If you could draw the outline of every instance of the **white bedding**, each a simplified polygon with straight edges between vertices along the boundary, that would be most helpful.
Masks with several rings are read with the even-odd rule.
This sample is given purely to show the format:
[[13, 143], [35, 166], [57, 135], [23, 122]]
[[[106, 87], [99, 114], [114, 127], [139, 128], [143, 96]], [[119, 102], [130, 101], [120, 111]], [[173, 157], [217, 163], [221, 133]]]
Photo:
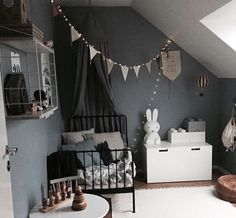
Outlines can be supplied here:
[[[108, 166], [102, 165], [96, 165], [92, 167], [92, 166], [87, 167], [85, 172], [82, 170], [78, 170], [78, 174], [79, 178], [78, 181], [81, 186], [84, 186], [86, 180], [86, 189], [92, 189], [94, 185], [94, 189], [101, 189], [101, 180], [102, 182], [102, 187], [103, 189], [116, 188], [128, 187], [132, 187], [133, 186], [132, 173], [132, 163], [133, 165], [134, 173], [134, 177], [136, 173], [135, 168], [135, 164], [129, 160], [129, 158], [122, 161], [120, 160], [116, 163], [112, 163]], [[109, 182], [109, 174], [110, 176], [110, 185]], [[125, 181], [124, 183], [124, 179], [125, 177]], [[117, 187], [116, 185], [117, 182]], [[93, 183], [94, 180], [94, 184]]]

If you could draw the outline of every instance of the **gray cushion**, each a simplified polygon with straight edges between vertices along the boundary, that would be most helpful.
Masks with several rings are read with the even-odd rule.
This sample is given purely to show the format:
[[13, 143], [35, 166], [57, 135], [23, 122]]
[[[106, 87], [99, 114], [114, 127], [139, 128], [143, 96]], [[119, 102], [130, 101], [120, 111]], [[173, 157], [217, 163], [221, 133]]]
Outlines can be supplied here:
[[94, 128], [91, 129], [87, 130], [86, 130], [75, 132], [65, 132], [61, 134], [62, 136], [62, 144], [74, 144], [78, 143], [82, 141], [84, 141], [84, 137], [82, 136], [85, 134], [89, 134], [87, 133], [91, 134], [94, 133]]
[[[67, 150], [68, 151], [96, 151], [95, 145], [96, 147], [96, 145], [93, 139], [87, 139], [87, 140], [80, 142], [76, 144], [70, 144], [62, 145], [61, 147], [63, 151]], [[77, 157], [83, 165], [85, 167], [92, 166], [92, 154], [93, 156], [93, 164], [96, 165], [100, 165], [100, 156], [99, 152], [89, 152], [81, 153], [83, 152], [78, 152], [77, 155]], [[101, 164], [103, 164], [103, 162], [101, 159]], [[85, 159], [85, 164], [84, 162]]]

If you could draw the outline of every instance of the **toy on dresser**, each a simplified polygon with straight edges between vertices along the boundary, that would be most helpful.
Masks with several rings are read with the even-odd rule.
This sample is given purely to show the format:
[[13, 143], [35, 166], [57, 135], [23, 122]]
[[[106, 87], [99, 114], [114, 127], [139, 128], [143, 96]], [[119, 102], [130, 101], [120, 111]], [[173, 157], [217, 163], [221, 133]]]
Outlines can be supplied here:
[[150, 109], [147, 109], [146, 111], [146, 115], [147, 121], [144, 125], [144, 129], [146, 132], [146, 134], [144, 138], [144, 143], [148, 145], [155, 144], [160, 144], [161, 140], [159, 135], [158, 132], [160, 128], [160, 124], [157, 122], [158, 114], [158, 110], [156, 109], [153, 110], [153, 116]]

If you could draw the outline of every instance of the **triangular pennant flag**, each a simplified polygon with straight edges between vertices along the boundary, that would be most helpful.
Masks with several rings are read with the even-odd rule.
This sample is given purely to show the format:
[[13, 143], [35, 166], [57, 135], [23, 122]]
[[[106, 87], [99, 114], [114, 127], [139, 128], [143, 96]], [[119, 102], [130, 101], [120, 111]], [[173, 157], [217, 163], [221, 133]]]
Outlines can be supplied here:
[[81, 34], [77, 32], [74, 28], [71, 27], [71, 41], [73, 42], [80, 38], [81, 36]]
[[150, 75], [151, 71], [151, 63], [153, 62], [149, 61], [151, 62], [146, 63], [146, 66], [149, 72]]
[[108, 75], [111, 73], [112, 69], [113, 69], [114, 63], [111, 59], [107, 59]]
[[89, 44], [90, 54], [90, 60], [92, 60], [94, 56], [99, 52], [95, 49], [90, 45]]
[[137, 78], [138, 78], [140, 67], [141, 66], [135, 66], [133, 67]]
[[124, 79], [126, 81], [129, 69], [127, 66], [125, 66], [121, 65], [121, 68]]

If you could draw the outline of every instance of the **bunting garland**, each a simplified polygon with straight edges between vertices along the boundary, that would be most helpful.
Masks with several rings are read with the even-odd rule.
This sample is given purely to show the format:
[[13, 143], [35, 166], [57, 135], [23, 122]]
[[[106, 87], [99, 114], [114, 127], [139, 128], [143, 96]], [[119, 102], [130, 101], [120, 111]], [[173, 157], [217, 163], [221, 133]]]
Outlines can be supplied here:
[[97, 53], [101, 53], [95, 49], [94, 48], [92, 45], [89, 45], [90, 54], [90, 58], [91, 62], [92, 60]]
[[122, 73], [125, 81], [126, 81], [129, 69], [127, 66], [125, 66], [121, 65], [120, 68], [121, 66]]
[[113, 68], [114, 64], [114, 62], [110, 59], [106, 59], [108, 70], [108, 75], [109, 75]]
[[152, 61], [151, 61], [147, 63], [146, 66], [150, 75], [151, 72], [151, 65]]
[[[75, 28], [70, 22], [68, 18], [66, 16], [62, 11], [61, 6], [54, 2], [54, 0], [51, 0], [52, 5], [53, 3], [54, 15], [56, 15], [61, 14], [66, 22], [67, 22], [71, 29], [71, 38], [72, 42], [77, 40], [81, 38], [89, 48], [90, 54], [90, 61], [92, 61], [92, 60], [96, 54], [98, 54], [102, 55], [102, 58], [106, 61], [108, 69], [108, 74], [110, 74], [114, 66], [114, 65], [118, 65], [121, 69], [122, 74], [124, 79], [124, 81], [126, 81], [128, 74], [129, 70], [133, 69], [137, 78], [138, 78], [141, 66], [146, 66], [150, 75], [151, 72], [152, 61], [157, 61], [162, 53], [165, 52], [165, 53], [169, 51], [169, 47], [172, 42], [169, 38], [161, 48], [161, 51], [155, 56], [157, 57], [152, 58], [148, 61], [144, 63], [137, 65], [133, 65], [129, 66], [120, 64], [116, 62], [111, 59], [104, 56], [101, 52], [101, 51], [96, 50], [82, 35], [82, 34], [78, 32]], [[57, 11], [58, 13], [55, 12], [55, 9], [59, 10]]]
[[140, 67], [141, 66], [134, 66], [134, 69], [136, 77], [138, 78]]

